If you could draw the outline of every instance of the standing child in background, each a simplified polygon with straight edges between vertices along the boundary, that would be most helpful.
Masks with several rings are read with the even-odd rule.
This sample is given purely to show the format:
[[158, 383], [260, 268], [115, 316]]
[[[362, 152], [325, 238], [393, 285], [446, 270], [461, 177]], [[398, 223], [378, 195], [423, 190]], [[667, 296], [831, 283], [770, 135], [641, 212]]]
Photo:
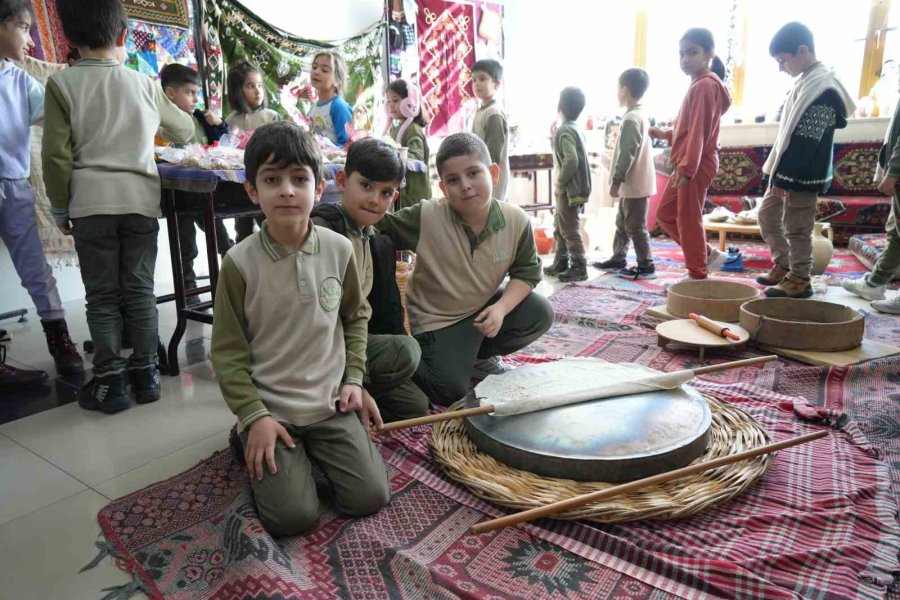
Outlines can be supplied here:
[[583, 91], [575, 86], [562, 89], [558, 105], [558, 114], [564, 121], [557, 128], [553, 140], [554, 161], [557, 174], [555, 188], [554, 236], [556, 243], [556, 256], [553, 264], [543, 270], [547, 275], [556, 275], [561, 282], [583, 281], [587, 279], [585, 251], [580, 229], [580, 214], [591, 193], [591, 175], [585, 148], [586, 144], [581, 129], [576, 122], [586, 104]]
[[887, 236], [887, 245], [878, 258], [871, 273], [857, 279], [845, 279], [841, 282], [843, 288], [871, 302], [872, 307], [883, 313], [900, 315], [900, 293], [891, 299], [885, 299], [885, 287], [900, 271], [900, 196], [897, 189], [897, 184], [900, 179], [900, 103], [898, 103], [887, 131], [884, 144], [879, 154], [879, 164], [876, 174], [879, 192], [892, 197], [891, 210], [886, 224]]
[[[65, 35], [82, 55], [76, 66], [51, 75], [47, 84], [43, 146], [44, 179], [57, 225], [64, 233], [73, 235], [86, 293], [87, 321], [95, 348], [94, 378], [81, 389], [78, 402], [82, 408], [112, 413], [131, 406], [125, 390], [126, 370], [138, 403], [154, 402], [161, 396], [156, 360], [158, 328], [154, 279], [159, 226], [161, 188], [153, 151], [154, 134], [162, 127], [169, 138], [184, 143], [195, 133], [191, 117], [178, 109], [151, 79], [122, 65], [128, 21], [120, 0], [57, 0], [58, 11]], [[120, 357], [123, 328], [127, 333], [134, 350], [127, 361]]]
[[427, 122], [422, 113], [419, 90], [402, 79], [397, 79], [389, 85], [386, 97], [388, 110], [392, 119], [399, 122], [390, 128], [390, 135], [400, 146], [408, 148], [408, 158], [423, 162], [426, 170], [422, 173], [405, 170], [405, 185], [400, 192], [400, 208], [411, 206], [424, 199], [432, 198], [432, 194], [429, 164], [429, 149], [424, 131]]
[[758, 218], [761, 234], [771, 251], [773, 266], [769, 273], [757, 278], [758, 283], [768, 286], [764, 295], [771, 297], [810, 298], [813, 294], [810, 278], [813, 258], [812, 235], [816, 215], [817, 195], [826, 191], [832, 181], [833, 141], [835, 129], [847, 127], [847, 118], [856, 109], [853, 100], [833, 71], [816, 59], [812, 32], [804, 24], [792, 22], [783, 26], [772, 39], [769, 51], [778, 64], [780, 70], [797, 79], [783, 106], [776, 140], [763, 167], [769, 186], [759, 206]]
[[495, 96], [503, 78], [503, 67], [497, 60], [485, 59], [474, 62], [471, 70], [474, 92], [481, 102], [473, 121], [472, 131], [484, 141], [488, 148], [492, 163], [497, 164], [499, 168], [499, 179], [493, 191], [495, 199], [506, 201], [510, 170], [508, 157], [509, 143], [509, 128], [506, 114]]
[[[229, 131], [228, 125], [217, 115], [210, 111], [203, 111], [198, 108], [201, 79], [198, 72], [184, 65], [174, 63], [165, 66], [160, 72], [160, 83], [167, 97], [180, 109], [193, 117], [194, 135], [189, 143], [208, 145], [216, 142]], [[185, 285], [186, 290], [196, 288], [196, 275], [193, 268], [193, 262], [198, 256], [195, 226], [203, 231], [203, 219], [185, 215], [179, 218], [179, 237]], [[216, 238], [218, 252], [222, 257], [233, 244], [221, 219], [216, 219]], [[187, 305], [200, 303], [198, 296], [188, 296]]]
[[347, 82], [347, 66], [343, 57], [338, 52], [329, 51], [317, 53], [312, 63], [310, 80], [318, 95], [318, 100], [307, 116], [310, 122], [312, 132], [323, 136], [339, 147], [345, 146], [349, 140], [345, 125], [351, 122], [353, 110], [341, 95]]
[[[226, 82], [228, 97], [232, 110], [224, 119], [231, 130], [237, 129], [251, 131], [267, 123], [280, 120], [280, 115], [275, 111], [267, 108], [267, 99], [262, 70], [246, 61], [238, 61], [229, 71]], [[254, 217], [241, 217], [235, 219], [236, 241], [238, 243], [253, 233], [254, 227]], [[256, 217], [256, 222], [261, 224], [262, 218]]]
[[681, 246], [688, 272], [682, 279], [706, 279], [709, 272], [721, 267], [727, 257], [724, 253], [707, 245], [702, 218], [702, 212], [707, 190], [718, 170], [718, 139], [721, 117], [728, 109], [732, 100], [722, 81], [725, 75], [724, 65], [716, 55], [712, 33], [708, 29], [694, 28], [688, 30], [680, 40], [679, 49], [681, 70], [693, 79], [675, 121], [674, 129], [664, 131], [654, 127], [649, 128], [650, 138], [667, 140], [671, 146], [670, 159], [674, 167], [657, 210], [656, 220], [665, 233]]
[[268, 124], [256, 131], [245, 149], [246, 190], [252, 201], [267, 215], [261, 230], [231, 250], [224, 259], [216, 293], [216, 313], [212, 335], [211, 357], [224, 399], [237, 418], [254, 498], [263, 526], [274, 536], [294, 535], [314, 528], [320, 510], [312, 467], [314, 461], [326, 476], [337, 511], [354, 517], [374, 513], [390, 501], [390, 486], [384, 464], [369, 435], [370, 420], [378, 421], [378, 409], [362, 389], [366, 363], [366, 327], [368, 307], [362, 293], [351, 241], [310, 221], [310, 211], [324, 189], [321, 152], [312, 136], [290, 122]]
[[[57, 372], [62, 375], [81, 373], [84, 369], [83, 362], [69, 336], [63, 307], [52, 271], [45, 258], [37, 227], [34, 194], [28, 180], [30, 169], [30, 126], [44, 118], [44, 89], [37, 81], [11, 61], [23, 61], [33, 44], [31, 37], [32, 14], [29, 0], [0, 0], [0, 111], [2, 122], [0, 126], [0, 237], [7, 248], [22, 285], [27, 289], [38, 313]], [[40, 371], [24, 371], [5, 364], [5, 360], [0, 360], [0, 385], [12, 387], [45, 379], [47, 374]]]
[[[656, 277], [647, 225], [649, 197], [656, 193], [656, 185], [648, 123], [642, 112], [640, 101], [649, 86], [649, 76], [643, 69], [631, 68], [620, 74], [618, 86], [618, 100], [620, 105], [627, 108], [623, 117], [611, 163], [610, 196], [619, 199], [612, 258], [593, 264], [594, 268], [616, 272], [622, 277], [634, 279], [651, 279]], [[629, 241], [633, 243], [637, 257], [637, 266], [629, 268], [625, 267]]]

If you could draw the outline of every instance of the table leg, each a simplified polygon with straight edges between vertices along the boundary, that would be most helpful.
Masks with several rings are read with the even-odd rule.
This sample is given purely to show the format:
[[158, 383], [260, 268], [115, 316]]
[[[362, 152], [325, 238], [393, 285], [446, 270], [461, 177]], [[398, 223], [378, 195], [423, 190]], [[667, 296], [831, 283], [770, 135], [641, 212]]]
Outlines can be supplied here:
[[555, 208], [555, 199], [553, 187], [553, 173], [552, 169], [547, 171], [548, 177], [548, 202], [550, 206], [549, 210], [552, 216]]
[[206, 230], [205, 235], [207, 250], [208, 269], [211, 289], [211, 294], [214, 302], [219, 270], [217, 237], [215, 224], [214, 197], [212, 193], [206, 195], [203, 205], [203, 217]]
[[726, 232], [724, 231], [720, 231], [719, 234], [719, 248], [722, 252], [726, 250]]
[[178, 215], [175, 205], [175, 190], [166, 190], [164, 211], [166, 217], [173, 277], [177, 322], [176, 328], [173, 334], [168, 347], [168, 374], [175, 377], [179, 372], [177, 348], [186, 328], [187, 321], [185, 313], [186, 302], [180, 244]]

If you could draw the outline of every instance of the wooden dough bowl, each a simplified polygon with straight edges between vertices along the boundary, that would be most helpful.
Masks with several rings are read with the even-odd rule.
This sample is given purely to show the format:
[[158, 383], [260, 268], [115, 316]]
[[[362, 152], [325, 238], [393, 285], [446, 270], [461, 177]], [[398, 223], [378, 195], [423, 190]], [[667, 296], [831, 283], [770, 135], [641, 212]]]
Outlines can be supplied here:
[[749, 332], [756, 343], [784, 349], [829, 352], [847, 350], [861, 346], [864, 332], [864, 316], [851, 308], [829, 302], [782, 298], [766, 298], [746, 302], [740, 309], [740, 325]]
[[682, 318], [688, 318], [689, 313], [696, 313], [714, 320], [729, 322], [738, 322], [740, 318], [740, 308], [742, 304], [759, 297], [759, 289], [753, 286], [731, 281], [708, 279], [693, 281], [685, 281], [673, 284], [667, 290], [667, 310], [671, 315]]

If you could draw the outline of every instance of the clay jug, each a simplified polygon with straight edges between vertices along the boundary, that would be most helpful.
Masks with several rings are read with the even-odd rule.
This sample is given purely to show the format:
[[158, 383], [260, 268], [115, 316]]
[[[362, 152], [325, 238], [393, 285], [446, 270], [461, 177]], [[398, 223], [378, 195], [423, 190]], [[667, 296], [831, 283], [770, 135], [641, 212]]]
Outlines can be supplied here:
[[815, 222], [812, 237], [813, 261], [811, 273], [814, 275], [821, 275], [827, 268], [833, 255], [833, 231], [829, 223], [825, 223]]

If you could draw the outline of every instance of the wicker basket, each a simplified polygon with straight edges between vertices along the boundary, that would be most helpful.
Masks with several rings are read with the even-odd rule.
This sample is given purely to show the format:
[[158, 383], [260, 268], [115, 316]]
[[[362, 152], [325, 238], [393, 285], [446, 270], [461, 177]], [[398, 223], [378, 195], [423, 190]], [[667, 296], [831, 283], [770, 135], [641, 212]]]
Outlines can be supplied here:
[[[469, 439], [462, 418], [435, 424], [430, 444], [435, 461], [442, 466], [450, 477], [466, 486], [475, 495], [490, 502], [519, 510], [534, 508], [579, 495], [609, 488], [616, 484], [601, 482], [582, 482], [544, 477], [510, 467], [479, 451]], [[570, 511], [556, 514], [551, 518], [564, 519], [585, 519], [608, 523], [647, 519], [672, 519], [685, 517], [731, 499], [744, 491], [764, 474], [773, 460], [773, 455], [769, 454], [677, 480], [605, 501], [586, 505]], [[706, 395], [713, 419], [710, 429], [710, 440], [706, 453], [694, 462], [705, 461], [759, 447], [772, 442], [771, 438], [753, 418], [735, 407]], [[463, 404], [457, 402], [448, 410], [458, 410]]]

